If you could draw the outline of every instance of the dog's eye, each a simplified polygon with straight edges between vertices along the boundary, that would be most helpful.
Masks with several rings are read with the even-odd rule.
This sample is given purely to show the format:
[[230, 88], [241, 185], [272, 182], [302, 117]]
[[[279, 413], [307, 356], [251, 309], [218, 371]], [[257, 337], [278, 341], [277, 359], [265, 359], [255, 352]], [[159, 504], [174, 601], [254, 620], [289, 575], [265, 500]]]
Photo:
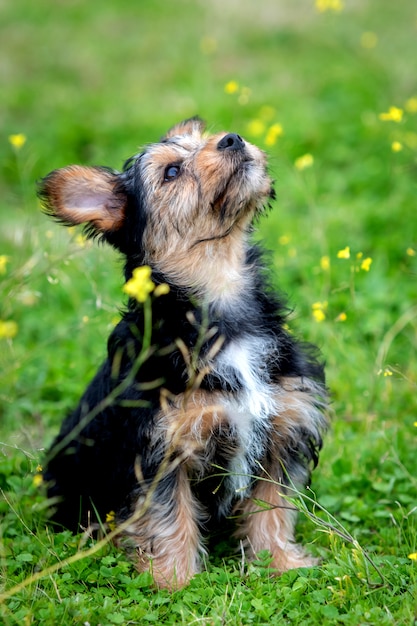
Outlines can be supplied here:
[[179, 176], [181, 169], [179, 165], [175, 164], [171, 164], [166, 167], [164, 174], [164, 182], [167, 182], [172, 180]]

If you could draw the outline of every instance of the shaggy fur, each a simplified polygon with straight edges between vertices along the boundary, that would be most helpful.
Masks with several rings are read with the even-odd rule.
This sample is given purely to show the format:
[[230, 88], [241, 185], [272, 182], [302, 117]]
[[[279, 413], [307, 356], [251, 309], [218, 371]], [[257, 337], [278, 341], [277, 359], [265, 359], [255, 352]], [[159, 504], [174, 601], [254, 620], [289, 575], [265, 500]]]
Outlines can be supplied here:
[[68, 225], [85, 223], [89, 235], [99, 236], [124, 254], [126, 281], [137, 266], [150, 265], [155, 285], [168, 284], [169, 294], [152, 296], [152, 345], [143, 361], [144, 306], [131, 298], [121, 320], [108, 339], [108, 357], [88, 387], [76, 409], [65, 421], [49, 452], [46, 474], [55, 522], [76, 531], [95, 521], [103, 522], [112, 510], [123, 534], [135, 546], [138, 570], [151, 569], [157, 585], [174, 589], [182, 586], [200, 569], [207, 527], [221, 528], [228, 517], [236, 518], [236, 536], [242, 539], [250, 557], [262, 549], [269, 549], [278, 572], [313, 562], [294, 541], [294, 512], [283, 497], [286, 484], [306, 485], [312, 465], [316, 465], [326, 423], [324, 374], [313, 350], [297, 342], [285, 328], [285, 304], [269, 287], [261, 251], [250, 242], [253, 223], [273, 195], [265, 154], [234, 133], [205, 134], [201, 120], [192, 118], [172, 128], [160, 142], [149, 145], [142, 153], [128, 161], [121, 173], [104, 168], [72, 166], [51, 172], [41, 183], [40, 195], [47, 212]]

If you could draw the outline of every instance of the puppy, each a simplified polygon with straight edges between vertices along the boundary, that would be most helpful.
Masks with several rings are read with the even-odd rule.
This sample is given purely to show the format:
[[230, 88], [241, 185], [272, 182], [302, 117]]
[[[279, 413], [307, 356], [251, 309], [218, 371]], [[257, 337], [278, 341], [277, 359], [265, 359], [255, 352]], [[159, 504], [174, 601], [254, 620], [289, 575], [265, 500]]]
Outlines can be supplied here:
[[249, 557], [266, 548], [272, 553], [272, 566], [279, 572], [314, 563], [294, 541], [295, 511], [284, 498], [289, 485], [306, 485], [312, 465], [316, 465], [326, 425], [326, 392], [323, 369], [313, 350], [302, 345], [285, 329], [286, 306], [270, 287], [261, 249], [250, 241], [254, 222], [274, 196], [264, 153], [234, 133], [205, 134], [203, 121], [193, 118], [176, 125], [159, 141], [128, 161], [121, 173], [107, 168], [71, 166], [51, 172], [40, 184], [40, 196], [46, 211], [66, 225], [85, 224], [88, 235], [103, 239], [122, 253], [125, 259], [126, 290], [131, 296], [121, 320], [109, 337], [107, 357], [72, 414], [67, 417], [50, 450], [45, 475], [49, 496], [54, 503], [53, 521], [76, 531], [95, 521], [103, 523], [110, 512], [135, 549], [138, 570], [151, 569], [156, 585], [173, 589], [184, 586], [200, 568], [207, 528], [221, 528], [229, 517], [236, 522], [235, 536], [243, 541]]

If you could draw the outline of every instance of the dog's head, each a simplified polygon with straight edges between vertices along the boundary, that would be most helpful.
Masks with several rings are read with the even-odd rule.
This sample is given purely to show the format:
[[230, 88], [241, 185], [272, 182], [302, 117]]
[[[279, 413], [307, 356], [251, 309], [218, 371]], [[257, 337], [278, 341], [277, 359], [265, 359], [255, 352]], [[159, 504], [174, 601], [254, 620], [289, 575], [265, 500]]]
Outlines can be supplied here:
[[244, 252], [246, 236], [254, 217], [272, 194], [271, 181], [266, 171], [266, 158], [263, 152], [234, 133], [205, 134], [202, 120], [195, 118], [181, 123], [172, 128], [160, 142], [149, 145], [141, 154], [129, 160], [121, 173], [106, 168], [71, 166], [54, 171], [40, 182], [40, 196], [47, 212], [68, 225], [86, 223], [88, 234], [101, 236], [127, 256], [127, 274], [137, 265], [149, 264], [173, 282], [192, 289], [201, 290], [198, 277], [210, 270], [206, 264], [211, 263], [212, 270], [216, 275], [216, 259], [220, 261], [223, 268], [229, 263], [229, 272]]

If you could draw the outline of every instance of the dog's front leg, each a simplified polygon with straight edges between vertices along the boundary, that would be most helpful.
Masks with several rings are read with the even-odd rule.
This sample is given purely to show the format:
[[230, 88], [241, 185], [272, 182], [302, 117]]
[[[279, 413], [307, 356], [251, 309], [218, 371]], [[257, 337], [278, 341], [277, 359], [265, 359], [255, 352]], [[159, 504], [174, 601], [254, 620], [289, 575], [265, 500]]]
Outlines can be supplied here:
[[317, 462], [318, 452], [321, 445], [321, 434], [326, 428], [327, 420], [323, 410], [323, 401], [324, 389], [312, 381], [298, 378], [288, 378], [282, 380], [275, 397], [275, 401], [277, 413], [271, 420], [272, 427], [268, 444], [269, 450], [267, 457], [260, 463], [264, 471], [254, 487], [250, 497], [237, 507], [242, 517], [237, 536], [245, 542], [249, 552], [254, 556], [261, 550], [266, 549], [271, 552], [273, 559], [271, 566], [281, 572], [295, 568], [314, 565], [317, 561], [305, 553], [302, 547], [295, 543], [294, 530], [296, 519], [296, 509], [285, 497], [286, 493], [293, 494], [294, 490], [308, 483], [311, 465]]
[[180, 465], [174, 470], [149, 487], [152, 494], [139, 497], [132, 520], [126, 533], [135, 546], [137, 553], [137, 570], [142, 571], [150, 570], [157, 586], [174, 590], [183, 587], [199, 569], [201, 554], [205, 551], [202, 547], [198, 524], [201, 513], [197, 502], [192, 494], [185, 465]]
[[251, 497], [240, 505], [238, 512], [241, 516], [241, 521], [236, 535], [243, 540], [249, 557], [253, 558], [262, 550], [269, 550], [272, 556], [271, 567], [277, 569], [280, 573], [290, 569], [312, 566], [317, 563], [315, 559], [307, 555], [302, 547], [294, 542], [294, 529], [296, 518], [296, 510], [280, 493], [280, 487], [265, 476], [258, 480]]

